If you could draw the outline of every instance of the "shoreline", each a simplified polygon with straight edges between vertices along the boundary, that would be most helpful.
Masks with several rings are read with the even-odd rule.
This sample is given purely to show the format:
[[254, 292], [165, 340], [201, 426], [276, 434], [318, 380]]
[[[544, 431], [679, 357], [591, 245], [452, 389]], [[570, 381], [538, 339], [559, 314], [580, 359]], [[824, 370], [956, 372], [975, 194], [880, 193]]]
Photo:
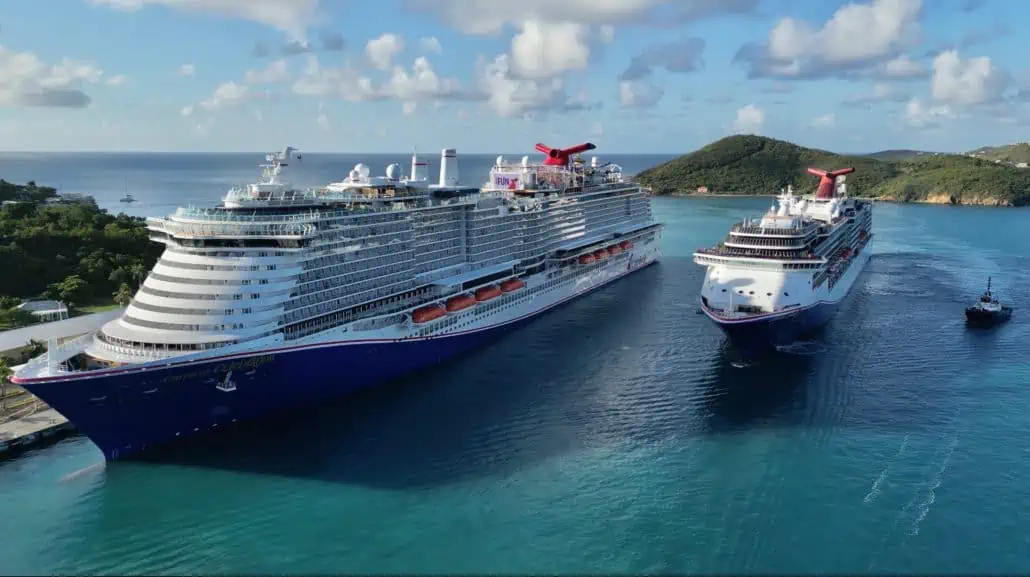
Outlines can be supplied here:
[[[855, 196], [854, 199], [878, 203], [901, 204], [915, 204], [945, 206], [969, 207], [1004, 208], [1020, 208], [1020, 206], [1008, 203], [975, 203], [951, 202], [950, 198], [933, 198], [913, 200], [900, 200], [891, 198]], [[729, 197], [752, 198], [775, 198], [779, 193], [754, 194], [750, 193], [735, 194], [731, 193], [677, 193], [667, 194], [655, 194], [654, 197], [666, 197], [685, 198], [689, 197], [700, 198], [716, 198]]]

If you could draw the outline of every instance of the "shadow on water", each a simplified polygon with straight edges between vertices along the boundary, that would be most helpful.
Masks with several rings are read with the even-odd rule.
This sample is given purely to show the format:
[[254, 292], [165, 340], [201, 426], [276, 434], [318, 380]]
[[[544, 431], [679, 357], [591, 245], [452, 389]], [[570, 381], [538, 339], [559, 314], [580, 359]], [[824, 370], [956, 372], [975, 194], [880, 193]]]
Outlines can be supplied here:
[[[686, 258], [673, 258], [540, 317], [531, 325], [473, 353], [416, 375], [309, 411], [262, 420], [139, 457], [140, 461], [230, 470], [389, 488], [432, 486], [507, 474], [556, 458], [594, 448], [650, 444], [676, 438], [741, 432], [751, 429], [802, 429], [860, 427], [882, 432], [919, 430], [935, 426], [947, 417], [941, 410], [956, 391], [947, 378], [948, 366], [927, 367], [909, 344], [921, 336], [941, 331], [930, 312], [939, 308], [950, 292], [928, 282], [903, 283], [905, 293], [876, 279], [892, 261], [877, 258], [857, 296], [844, 305], [824, 334], [800, 347], [742, 360], [691, 302], [703, 273]], [[977, 348], [954, 334], [948, 361], [958, 362]]]
[[705, 431], [716, 434], [739, 432], [756, 428], [789, 428], [814, 425], [806, 409], [809, 400], [828, 391], [809, 391], [810, 387], [818, 387], [829, 383], [812, 382], [812, 370], [815, 360], [812, 356], [791, 354], [777, 351], [749, 356], [745, 362], [728, 344], [720, 349], [712, 365], [713, 378], [702, 397], [706, 411]]

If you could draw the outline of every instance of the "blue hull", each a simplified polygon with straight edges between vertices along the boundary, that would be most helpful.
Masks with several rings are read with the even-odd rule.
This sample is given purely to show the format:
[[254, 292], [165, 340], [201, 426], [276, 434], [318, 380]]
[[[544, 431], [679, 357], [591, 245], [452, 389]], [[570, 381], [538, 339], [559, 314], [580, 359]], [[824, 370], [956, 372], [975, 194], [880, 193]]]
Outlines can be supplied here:
[[784, 315], [773, 315], [767, 318], [760, 318], [738, 321], [730, 321], [719, 318], [711, 311], [702, 305], [703, 310], [716, 325], [723, 330], [735, 347], [742, 352], [763, 352], [779, 346], [790, 345], [817, 331], [828, 323], [840, 307], [841, 301], [833, 303], [820, 303], [792, 314]]
[[[465, 353], [528, 323], [540, 314], [566, 301], [562, 301], [511, 322], [468, 333], [405, 341], [326, 344], [203, 361], [178, 366], [88, 378], [27, 382], [21, 385], [63, 415], [98, 446], [109, 461], [150, 448], [232, 424], [319, 403], [398, 378]], [[216, 388], [231, 370], [235, 389], [227, 391]], [[641, 269], [644, 265], [612, 278], [608, 283]]]

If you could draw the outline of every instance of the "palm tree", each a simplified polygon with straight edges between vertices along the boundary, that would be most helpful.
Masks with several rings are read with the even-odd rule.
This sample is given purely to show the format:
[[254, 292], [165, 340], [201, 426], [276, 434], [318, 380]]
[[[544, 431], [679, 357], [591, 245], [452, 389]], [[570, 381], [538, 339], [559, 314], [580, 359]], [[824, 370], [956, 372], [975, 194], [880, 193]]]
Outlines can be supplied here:
[[7, 386], [10, 378], [13, 374], [13, 370], [9, 366], [7, 357], [0, 357], [0, 415], [6, 414], [7, 404]]
[[138, 290], [141, 285], [146, 278], [149, 272], [142, 263], [137, 262], [129, 267], [129, 273]]

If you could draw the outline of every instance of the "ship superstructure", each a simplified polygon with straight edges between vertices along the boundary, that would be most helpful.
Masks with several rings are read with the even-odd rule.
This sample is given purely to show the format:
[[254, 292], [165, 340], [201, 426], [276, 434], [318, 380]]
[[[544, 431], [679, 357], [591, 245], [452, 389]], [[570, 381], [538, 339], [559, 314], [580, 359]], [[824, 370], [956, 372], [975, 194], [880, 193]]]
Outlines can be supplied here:
[[824, 325], [834, 314], [867, 263], [871, 252], [872, 203], [848, 197], [845, 177], [855, 169], [849, 168], [836, 171], [808, 170], [822, 179], [815, 195], [795, 196], [791, 187], [787, 187], [766, 214], [759, 218], [748, 218], [732, 226], [726, 239], [716, 247], [698, 250], [694, 255], [695, 263], [707, 267], [700, 298], [702, 311], [714, 322], [743, 350], [749, 351], [790, 344]]
[[402, 176], [400, 165], [389, 165], [384, 176], [372, 177], [368, 166], [357, 164], [344, 180], [315, 189], [295, 189], [282, 176], [296, 150], [267, 155], [260, 181], [230, 190], [220, 205], [212, 208], [181, 207], [168, 217], [147, 219], [152, 239], [167, 247], [123, 314], [96, 332], [58, 346], [19, 369], [13, 379], [67, 417], [112, 459], [212, 428], [333, 397], [388, 380], [454, 356], [549, 309], [658, 260], [661, 224], [653, 222], [647, 191], [624, 179], [619, 166], [570, 157], [594, 148], [591, 144], [563, 150], [536, 145], [548, 155], [544, 163], [496, 161], [485, 186], [461, 186], [455, 149], [443, 149], [438, 182], [429, 182], [426, 164], [413, 155], [410, 175]]

